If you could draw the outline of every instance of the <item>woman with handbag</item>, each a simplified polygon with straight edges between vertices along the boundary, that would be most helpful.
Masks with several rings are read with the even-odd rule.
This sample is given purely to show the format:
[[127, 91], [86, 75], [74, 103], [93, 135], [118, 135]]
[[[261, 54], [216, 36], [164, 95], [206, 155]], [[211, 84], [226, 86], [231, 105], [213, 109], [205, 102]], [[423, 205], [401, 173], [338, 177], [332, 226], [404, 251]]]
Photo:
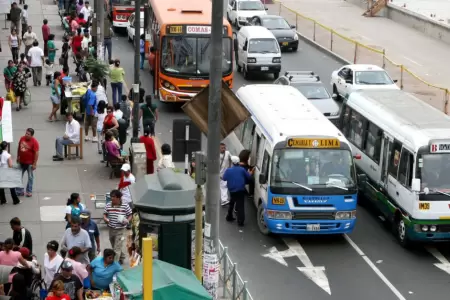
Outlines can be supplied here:
[[22, 63], [18, 65], [17, 70], [13, 77], [12, 82], [13, 90], [15, 94], [16, 98], [16, 111], [20, 111], [22, 107], [21, 105], [23, 101], [25, 94], [26, 89], [27, 91], [27, 79], [31, 77], [31, 73], [28, 69], [28, 73], [27, 71], [23, 64]]
[[143, 131], [145, 131], [145, 128], [148, 127], [150, 128], [150, 135], [154, 137], [155, 135], [155, 123], [157, 122], [158, 118], [158, 110], [156, 104], [152, 103], [152, 95], [148, 95], [144, 98], [146, 99], [146, 103], [141, 105], [140, 108], [140, 114], [139, 118], [142, 118], [143, 127]]
[[53, 78], [51, 84], [51, 92], [50, 99], [52, 103], [52, 108], [48, 121], [52, 122], [58, 120], [56, 114], [59, 109], [61, 100], [61, 84], [59, 80], [60, 80], [61, 73], [57, 71], [53, 74]]
[[9, 60], [8, 62], [8, 66], [4, 68], [3, 74], [4, 74], [5, 85], [5, 89], [8, 91], [11, 87], [12, 81], [12, 79], [14, 75], [17, 70], [17, 68], [15, 65], [13, 60]]

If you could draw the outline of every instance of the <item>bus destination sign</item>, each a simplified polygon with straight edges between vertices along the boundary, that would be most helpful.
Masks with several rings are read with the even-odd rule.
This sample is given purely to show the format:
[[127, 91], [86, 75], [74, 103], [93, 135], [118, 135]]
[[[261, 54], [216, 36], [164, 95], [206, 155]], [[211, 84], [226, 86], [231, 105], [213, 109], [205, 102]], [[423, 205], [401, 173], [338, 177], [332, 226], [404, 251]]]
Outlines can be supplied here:
[[204, 26], [196, 25], [194, 26], [186, 26], [186, 33], [189, 34], [211, 34], [211, 26]]
[[294, 148], [338, 148], [340, 147], [340, 143], [339, 139], [325, 139], [303, 138], [290, 138], [287, 142], [287, 147]]
[[[165, 28], [167, 28], [167, 33], [170, 34], [175, 34], [180, 35], [178, 34], [195, 35], [210, 35], [211, 33], [211, 29], [212, 29], [210, 25], [169, 25]], [[228, 34], [227, 28], [225, 25], [223, 28], [223, 34], [226, 35]]]
[[432, 143], [430, 146], [430, 152], [433, 153], [450, 153], [450, 142], [446, 142], [448, 143]]

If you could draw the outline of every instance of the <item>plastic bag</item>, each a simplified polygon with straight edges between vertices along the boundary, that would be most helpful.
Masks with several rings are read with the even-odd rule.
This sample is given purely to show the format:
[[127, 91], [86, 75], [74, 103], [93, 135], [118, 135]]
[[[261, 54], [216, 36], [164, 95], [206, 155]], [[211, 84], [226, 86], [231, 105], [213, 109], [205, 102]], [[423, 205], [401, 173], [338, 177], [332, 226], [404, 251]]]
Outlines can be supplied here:
[[6, 100], [11, 101], [13, 103], [17, 102], [16, 101], [16, 97], [14, 91], [11, 89], [9, 89], [6, 96]]
[[31, 93], [30, 89], [27, 88], [24, 93], [24, 98], [23, 100], [25, 105], [28, 105], [31, 101]]

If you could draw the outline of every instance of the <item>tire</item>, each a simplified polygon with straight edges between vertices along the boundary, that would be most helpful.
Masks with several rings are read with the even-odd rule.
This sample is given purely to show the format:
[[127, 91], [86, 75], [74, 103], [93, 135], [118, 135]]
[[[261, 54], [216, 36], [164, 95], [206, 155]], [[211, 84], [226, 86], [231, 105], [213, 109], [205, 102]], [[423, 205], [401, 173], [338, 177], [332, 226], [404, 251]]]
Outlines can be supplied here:
[[249, 79], [249, 75], [247, 69], [245, 65], [244, 64], [242, 68], [243, 70], [243, 75], [244, 79], [248, 80]]
[[335, 84], [333, 84], [333, 94], [336, 94], [337, 96], [336, 100], [341, 101], [342, 99], [338, 92], [337, 88]]
[[279, 78], [279, 74], [281, 73], [277, 72], [275, 73], [273, 73], [274, 79], [278, 79]]
[[260, 231], [263, 235], [270, 235], [270, 230], [268, 229], [264, 219], [264, 209], [262, 203], [260, 203], [258, 207], [257, 214], [257, 221], [258, 227]]
[[242, 72], [242, 67], [238, 65], [240, 64], [238, 63], [239, 59], [237, 51], [235, 53], [235, 62], [237, 67], [237, 71], [240, 72]]
[[409, 248], [411, 246], [411, 242], [408, 237], [406, 225], [403, 220], [402, 216], [400, 215], [399, 217], [395, 219], [394, 224], [394, 232], [398, 241], [401, 246], [405, 248]]
[[293, 52], [297, 52], [298, 48], [299, 47], [293, 47], [292, 50]]

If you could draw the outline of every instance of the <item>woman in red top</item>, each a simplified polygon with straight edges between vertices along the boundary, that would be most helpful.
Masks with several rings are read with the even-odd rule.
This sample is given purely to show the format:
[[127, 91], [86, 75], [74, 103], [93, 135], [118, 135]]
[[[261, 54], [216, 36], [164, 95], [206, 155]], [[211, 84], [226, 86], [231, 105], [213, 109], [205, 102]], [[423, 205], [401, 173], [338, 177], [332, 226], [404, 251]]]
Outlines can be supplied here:
[[64, 285], [63, 281], [59, 280], [56, 281], [55, 280], [51, 286], [51, 289], [48, 295], [47, 296], [46, 300], [71, 300], [70, 296], [69, 295], [65, 293]]
[[108, 106], [107, 109], [107, 114], [104, 120], [103, 125], [103, 133], [107, 133], [105, 132], [111, 129], [118, 129], [119, 125], [116, 118], [114, 116], [114, 111], [112, 106]]
[[144, 136], [140, 136], [140, 143], [144, 143], [146, 150], [146, 154], [147, 158], [146, 163], [147, 161], [147, 174], [153, 174], [154, 172], [154, 161], [157, 159], [155, 146], [153, 138], [150, 135], [151, 130], [150, 127], [146, 127], [144, 131]]
[[82, 32], [81, 28], [78, 28], [77, 31], [77, 33], [72, 39], [71, 47], [74, 54], [75, 56], [79, 51], [80, 48], [81, 50], [81, 46], [83, 38]]

